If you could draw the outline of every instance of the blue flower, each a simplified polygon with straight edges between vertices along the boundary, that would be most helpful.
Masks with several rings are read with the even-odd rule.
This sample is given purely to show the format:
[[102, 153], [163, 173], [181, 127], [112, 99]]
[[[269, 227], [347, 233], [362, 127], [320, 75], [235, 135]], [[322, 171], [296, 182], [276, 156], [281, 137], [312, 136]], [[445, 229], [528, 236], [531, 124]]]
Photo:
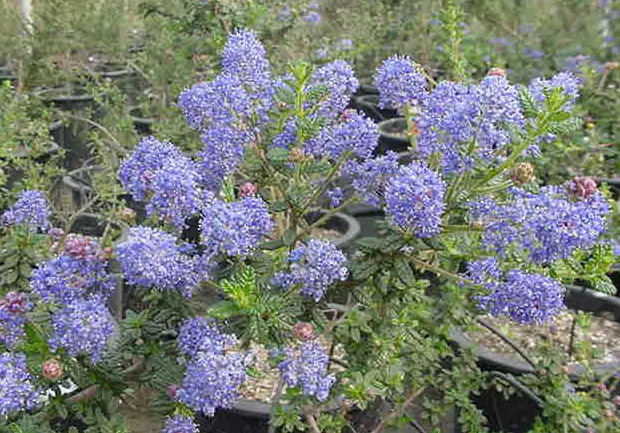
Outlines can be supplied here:
[[266, 56], [266, 52], [263, 46], [253, 33], [247, 30], [238, 30], [230, 35], [227, 43], [224, 48], [222, 55], [222, 67], [225, 72], [240, 78], [244, 85], [249, 87], [251, 91], [257, 91], [271, 84], [270, 66]]
[[379, 157], [365, 160], [360, 162], [352, 160], [347, 161], [343, 166], [340, 172], [340, 176], [348, 182], [356, 193], [367, 203], [376, 207], [382, 206], [384, 202], [383, 192], [386, 184], [389, 179], [398, 172], [399, 168], [398, 157], [396, 153], [390, 151], [384, 155]]
[[379, 137], [379, 130], [377, 125], [370, 119], [362, 115], [355, 113], [355, 114], [344, 116], [343, 121], [327, 127], [321, 130], [318, 135], [307, 141], [304, 145], [304, 151], [309, 154], [313, 155], [317, 158], [327, 157], [330, 159], [335, 160], [348, 153], [363, 159], [370, 158], [377, 145]]
[[325, 86], [327, 90], [328, 95], [326, 99], [319, 102], [318, 115], [328, 118], [340, 113], [345, 109], [349, 102], [352, 94], [357, 90], [359, 83], [351, 67], [346, 61], [341, 60], [337, 60], [326, 64], [315, 70], [310, 80], [308, 91], [319, 86]]
[[49, 218], [51, 214], [47, 200], [42, 192], [35, 190], [23, 190], [20, 194], [17, 200], [12, 207], [3, 213], [0, 220], [4, 225], [21, 224], [33, 230], [41, 229], [46, 230], [49, 226]]
[[128, 230], [127, 239], [116, 247], [116, 255], [125, 279], [131, 284], [147, 288], [152, 287], [162, 290], [178, 290], [187, 296], [191, 295], [194, 289], [208, 274], [211, 267], [209, 256], [201, 255], [189, 256], [182, 245], [177, 245], [177, 237], [160, 230], [146, 227], [135, 227]]
[[380, 106], [383, 108], [392, 108], [402, 110], [406, 106], [416, 106], [421, 104], [425, 99], [427, 95], [427, 83], [424, 75], [416, 64], [408, 56], [392, 56], [383, 62], [377, 71], [374, 82], [380, 93]]
[[60, 310], [52, 314], [52, 322], [53, 334], [49, 341], [51, 350], [66, 349], [68, 354], [73, 356], [88, 355], [93, 363], [99, 362], [102, 358], [103, 353], [107, 348], [111, 339], [115, 333], [115, 322], [102, 299], [96, 296], [92, 296], [84, 299], [76, 299], [66, 305]]
[[237, 345], [237, 340], [234, 335], [222, 333], [215, 321], [209, 318], [199, 317], [186, 319], [180, 328], [177, 340], [179, 350], [185, 355], [189, 357], [194, 357], [200, 352], [224, 354], [227, 349]]
[[40, 390], [35, 388], [33, 376], [28, 372], [26, 360], [24, 354], [17, 354], [9, 352], [0, 354], [0, 417], [5, 418], [18, 412], [33, 408], [41, 394]]
[[485, 275], [485, 281], [481, 281], [488, 294], [477, 297], [478, 306], [494, 316], [506, 316], [518, 323], [525, 324], [542, 324], [559, 314], [564, 308], [563, 302], [565, 289], [560, 282], [544, 275], [530, 273], [519, 270], [510, 270], [505, 274], [505, 278], [500, 279], [497, 270]]
[[344, 281], [348, 275], [348, 270], [344, 265], [347, 260], [342, 251], [329, 242], [311, 238], [307, 243], [295, 248], [290, 254], [288, 260], [292, 263], [289, 271], [276, 274], [271, 282], [286, 289], [299, 288], [301, 293], [318, 301], [322, 298], [329, 285], [337, 281]]
[[214, 254], [222, 253], [231, 256], [247, 256], [273, 228], [273, 222], [269, 214], [267, 205], [260, 197], [246, 197], [236, 202], [225, 202], [216, 200], [203, 208], [201, 224], [201, 242], [209, 253]]
[[327, 374], [327, 369], [329, 360], [325, 348], [316, 339], [311, 341], [303, 342], [299, 348], [290, 348], [286, 350], [287, 358], [278, 365], [282, 379], [288, 386], [293, 387], [299, 386], [302, 390], [303, 394], [309, 396], [313, 396], [322, 402], [327, 400], [332, 386], [335, 382], [335, 376], [332, 374]]
[[567, 97], [567, 101], [563, 108], [563, 110], [567, 112], [571, 110], [574, 103], [579, 96], [579, 88], [580, 82], [578, 78], [577, 78], [569, 72], [562, 72], [555, 75], [550, 79], [536, 78], [530, 83], [529, 90], [541, 107], [542, 105], [543, 107], [546, 97], [543, 90], [550, 91], [554, 89], [560, 88], [563, 94]]
[[65, 253], [46, 262], [31, 272], [30, 289], [46, 302], [64, 304], [71, 302], [88, 294], [93, 294], [103, 298], [109, 297], [116, 288], [116, 280], [108, 271], [108, 263], [99, 256], [84, 259]]
[[422, 237], [429, 237], [439, 233], [441, 218], [445, 208], [444, 197], [445, 184], [437, 173], [429, 169], [424, 163], [414, 162], [406, 166], [401, 167], [396, 175], [389, 180], [385, 190], [385, 208], [386, 214], [392, 223], [404, 229], [412, 231], [415, 236]]
[[162, 433], [199, 433], [198, 427], [192, 418], [188, 416], [177, 414], [172, 417], [167, 419], [164, 429], [163, 428]]
[[213, 417], [216, 409], [221, 408], [230, 409], [239, 397], [238, 391], [240, 387], [246, 380], [246, 366], [247, 358], [245, 354], [239, 353], [224, 354], [205, 352], [198, 352], [188, 364], [182, 384], [176, 395], [177, 400], [194, 410]]

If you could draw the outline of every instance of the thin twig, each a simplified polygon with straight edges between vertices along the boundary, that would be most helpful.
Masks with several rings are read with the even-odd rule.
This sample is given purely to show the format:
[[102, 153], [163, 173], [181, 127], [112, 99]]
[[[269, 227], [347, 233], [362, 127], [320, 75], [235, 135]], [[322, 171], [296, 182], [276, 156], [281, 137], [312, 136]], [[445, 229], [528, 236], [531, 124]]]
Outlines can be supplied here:
[[491, 332], [496, 335], [512, 348], [528, 363], [536, 370], [537, 367], [533, 360], [519, 347], [509, 338], [506, 335], [481, 319], [477, 317], [476, 321], [482, 326]]
[[515, 378], [514, 376], [496, 371], [491, 371], [490, 375], [505, 381], [526, 395], [536, 403], [539, 407], [543, 407], [544, 401], [539, 397], [530, 389], [522, 383]]
[[305, 412], [304, 415], [309, 424], [310, 428], [313, 433], [321, 433], [313, 413], [309, 412]]
[[415, 420], [411, 419], [413, 420], [409, 420], [409, 424], [421, 433], [427, 433], [427, 431], [418, 423]]
[[413, 402], [417, 398], [425, 391], [426, 387], [423, 387], [416, 390], [411, 390], [405, 400], [394, 410], [384, 418], [380, 422], [372, 431], [372, 433], [378, 433], [382, 432], [385, 427], [394, 419], [402, 414]]

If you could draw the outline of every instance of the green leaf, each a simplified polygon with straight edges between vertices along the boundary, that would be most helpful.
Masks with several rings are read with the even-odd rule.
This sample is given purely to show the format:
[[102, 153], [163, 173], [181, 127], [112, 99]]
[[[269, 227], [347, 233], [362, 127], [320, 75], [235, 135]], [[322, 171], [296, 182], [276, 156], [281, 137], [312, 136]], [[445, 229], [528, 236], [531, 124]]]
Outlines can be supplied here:
[[608, 295], [612, 295], [616, 293], [616, 288], [611, 279], [607, 275], [603, 275], [599, 277], [591, 280], [594, 290], [604, 293]]
[[285, 233], [282, 240], [283, 244], [287, 246], [291, 246], [295, 242], [296, 236], [296, 230], [294, 229], [290, 229], [285, 232]]

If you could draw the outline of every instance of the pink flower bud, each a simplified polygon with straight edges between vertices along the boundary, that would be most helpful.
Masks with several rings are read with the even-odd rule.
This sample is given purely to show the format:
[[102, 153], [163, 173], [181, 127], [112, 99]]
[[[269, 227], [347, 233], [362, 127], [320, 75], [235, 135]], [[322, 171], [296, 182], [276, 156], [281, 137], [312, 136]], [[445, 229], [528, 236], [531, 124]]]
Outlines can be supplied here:
[[487, 76], [497, 76], [506, 77], [506, 72], [504, 69], [495, 67], [495, 68], [490, 69], [487, 73]]
[[30, 305], [26, 294], [22, 293], [14, 292], [8, 292], [0, 302], [0, 306], [4, 308], [12, 313], [24, 313], [29, 310]]
[[176, 397], [177, 393], [180, 388], [181, 387], [177, 384], [173, 384], [173, 385], [168, 386], [167, 390], [167, 394], [170, 400], [174, 400]]
[[257, 186], [250, 182], [247, 182], [245, 183], [239, 187], [239, 193], [240, 197], [251, 197], [256, 195], [257, 193]]
[[47, 233], [53, 241], [59, 241], [65, 234], [64, 230], [60, 228], [51, 228]]
[[597, 192], [597, 183], [592, 178], [586, 177], [576, 177], [571, 183], [571, 189], [577, 198], [588, 198]]
[[311, 323], [305, 322], [297, 322], [294, 327], [294, 331], [297, 337], [305, 341], [312, 339], [314, 336], [314, 327]]
[[57, 359], [49, 359], [43, 363], [42, 368], [42, 373], [43, 377], [51, 381], [54, 381], [60, 378], [63, 374], [63, 367], [61, 362]]

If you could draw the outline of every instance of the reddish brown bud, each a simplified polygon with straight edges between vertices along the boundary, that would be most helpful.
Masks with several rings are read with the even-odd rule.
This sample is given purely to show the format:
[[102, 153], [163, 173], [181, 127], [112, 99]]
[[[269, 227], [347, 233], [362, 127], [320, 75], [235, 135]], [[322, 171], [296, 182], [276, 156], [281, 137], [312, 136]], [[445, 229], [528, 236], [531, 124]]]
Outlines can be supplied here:
[[136, 213], [133, 209], [127, 208], [123, 208], [123, 209], [119, 211], [119, 217], [122, 221], [126, 222], [130, 222], [134, 221], [136, 217]]
[[346, 121], [350, 119], [357, 114], [357, 110], [353, 109], [346, 109], [342, 112], [341, 117], [343, 121]]
[[597, 192], [597, 183], [592, 178], [586, 177], [576, 177], [571, 183], [571, 189], [577, 198], [588, 198]]
[[180, 387], [178, 384], [173, 384], [167, 387], [167, 394], [170, 400], [174, 400]]
[[613, 397], [612, 402], [614, 404], [618, 406], [620, 406], [620, 396], [618, 395], [617, 395]]
[[306, 341], [312, 339], [314, 336], [314, 327], [311, 323], [305, 322], [299, 322], [295, 324], [294, 329], [295, 335], [302, 340]]
[[506, 77], [506, 75], [507, 75], [505, 70], [501, 68], [496, 67], [491, 69], [487, 72], [487, 76], [497, 76]]
[[63, 374], [63, 367], [61, 362], [57, 359], [49, 359], [43, 363], [42, 368], [42, 376], [47, 379], [51, 381], [55, 381], [59, 379]]
[[520, 185], [527, 183], [533, 180], [534, 176], [534, 170], [533, 166], [529, 163], [525, 162], [520, 162], [522, 163], [517, 164], [513, 172], [512, 179], [514, 182]]
[[239, 187], [239, 195], [242, 197], [251, 197], [256, 195], [258, 190], [258, 188], [254, 184], [250, 182], [245, 183]]
[[292, 148], [289, 154], [292, 161], [296, 161], [297, 162], [301, 161], [305, 158], [305, 154], [302, 150], [297, 148]]

